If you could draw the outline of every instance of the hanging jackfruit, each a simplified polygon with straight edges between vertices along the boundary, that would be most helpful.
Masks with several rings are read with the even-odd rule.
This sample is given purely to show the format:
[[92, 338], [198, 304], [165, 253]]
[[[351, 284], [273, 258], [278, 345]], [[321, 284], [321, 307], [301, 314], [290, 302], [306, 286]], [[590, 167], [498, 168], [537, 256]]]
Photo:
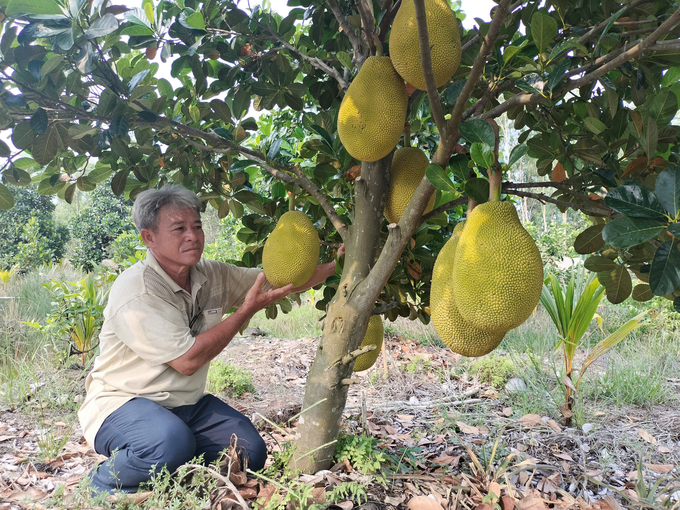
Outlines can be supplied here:
[[262, 256], [263, 269], [268, 281], [277, 288], [292, 283], [297, 287], [308, 281], [315, 272], [319, 256], [320, 246], [318, 234], [313, 224], [306, 214], [300, 211], [290, 211], [283, 214], [265, 243]]
[[390, 58], [372, 56], [367, 59], [347, 90], [340, 107], [338, 115], [338, 135], [344, 147], [351, 156], [361, 161], [372, 162], [387, 156], [395, 147], [404, 129], [408, 99], [405, 83], [393, 68]]
[[372, 315], [369, 321], [366, 333], [360, 347], [364, 347], [373, 344], [377, 345], [375, 349], [359, 356], [355, 361], [353, 369], [354, 372], [364, 371], [371, 367], [376, 362], [382, 346], [384, 333], [383, 323], [380, 315]]
[[532, 313], [539, 301], [543, 283], [543, 265], [539, 251], [534, 241], [521, 224], [514, 206], [511, 202], [492, 201], [476, 206], [468, 216], [465, 228], [460, 236], [456, 250], [453, 268], [453, 286], [456, 305], [464, 320], [481, 330], [493, 333], [507, 332], [523, 323]]
[[452, 289], [454, 259], [459, 237], [464, 228], [464, 222], [460, 222], [455, 227], [451, 237], [440, 251], [438, 255], [433, 269], [430, 298], [430, 306], [432, 322], [439, 337], [451, 350], [464, 356], [475, 357], [484, 355], [490, 352], [499, 345], [505, 333], [491, 333], [479, 330], [464, 320], [458, 311]]
[[[397, 150], [393, 157], [390, 172], [390, 183], [384, 213], [385, 218], [391, 223], [398, 223], [413, 193], [425, 174], [426, 169], [429, 165], [429, 161], [425, 153], [417, 147], [404, 147]], [[432, 210], [436, 196], [433, 194], [424, 212], [428, 213]]]
[[[436, 87], [440, 87], [449, 81], [459, 66], [461, 57], [461, 43], [456, 16], [445, 0], [425, 0], [424, 4], [425, 10], [431, 55], [432, 66]], [[426, 90], [425, 80], [421, 62], [420, 47], [414, 0], [403, 0], [393, 22], [389, 42], [390, 57], [394, 67], [401, 77], [416, 88], [422, 90]]]

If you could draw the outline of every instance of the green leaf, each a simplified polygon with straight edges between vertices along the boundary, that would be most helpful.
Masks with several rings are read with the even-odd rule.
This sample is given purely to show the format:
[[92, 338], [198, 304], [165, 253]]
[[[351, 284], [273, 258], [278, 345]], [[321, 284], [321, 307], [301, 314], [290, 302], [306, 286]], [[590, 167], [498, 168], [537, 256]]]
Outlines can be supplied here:
[[608, 273], [609, 275], [605, 283], [607, 298], [612, 304], [617, 304], [622, 302], [630, 296], [632, 289], [632, 281], [628, 271], [624, 266], [620, 265]]
[[214, 99], [209, 103], [213, 111], [217, 116], [217, 117], [225, 122], [231, 122], [231, 112], [227, 104], [223, 101], [219, 99]]
[[520, 144], [515, 146], [511, 151], [507, 165], [509, 167], [511, 167], [518, 161], [526, 154], [528, 150], [528, 146], [524, 144]]
[[426, 176], [431, 183], [439, 190], [446, 191], [458, 194], [458, 191], [444, 170], [437, 164], [430, 164], [426, 169]]
[[503, 62], [506, 63], [515, 55], [522, 50], [519, 46], [509, 46], [507, 47], [506, 47], [503, 53]]
[[584, 120], [585, 127], [590, 131], [595, 134], [599, 134], [607, 130], [607, 126], [599, 120], [593, 117], [586, 117]]
[[652, 100], [649, 105], [649, 115], [655, 122], [657, 126], [664, 126], [672, 120], [678, 110], [678, 98], [670, 89], [662, 89]]
[[196, 125], [200, 125], [200, 111], [198, 107], [194, 105], [190, 105], [189, 108], [189, 113], [191, 117], [191, 118]]
[[236, 120], [240, 120], [247, 112], [250, 107], [251, 99], [250, 94], [246, 89], [242, 89], [234, 95], [232, 106], [232, 112]]
[[20, 149], [25, 149], [29, 147], [33, 141], [35, 137], [34, 133], [29, 122], [21, 122], [15, 126], [13, 130], [11, 139], [14, 146]]
[[52, 161], [58, 152], [64, 150], [68, 145], [68, 128], [61, 124], [54, 124], [48, 128], [45, 134], [36, 137], [32, 145], [32, 154], [35, 160], [42, 165], [46, 165]]
[[655, 194], [661, 204], [666, 210], [671, 217], [676, 217], [680, 211], [680, 166], [665, 168], [659, 175], [656, 181], [655, 188]]
[[668, 230], [677, 238], [680, 238], [680, 223], [675, 223], [668, 226]]
[[665, 225], [653, 220], [645, 218], [639, 218], [622, 217], [613, 220], [606, 225], [602, 232], [602, 237], [604, 241], [618, 248], [625, 249], [643, 243], [659, 234], [665, 229]]
[[127, 177], [129, 173], [129, 169], [125, 169], [120, 171], [113, 177], [111, 182], [111, 186], [113, 193], [117, 196], [122, 196], [125, 190], [126, 185]]
[[576, 238], [574, 242], [574, 248], [577, 253], [582, 254], [589, 254], [598, 251], [606, 244], [602, 238], [602, 231], [605, 226], [600, 224], [598, 225], [594, 225], [581, 232]]
[[120, 33], [121, 35], [132, 36], [153, 36], [155, 32], [151, 28], [144, 25], [134, 25], [124, 28]]
[[488, 180], [481, 178], [474, 178], [465, 182], [465, 193], [468, 197], [472, 199], [478, 203], [483, 203], [488, 201], [489, 195], [489, 184]]
[[460, 124], [459, 129], [461, 134], [468, 142], [473, 143], [479, 142], [487, 145], [493, 148], [495, 145], [495, 138], [493, 130], [490, 124], [486, 120], [480, 119], [473, 119]]
[[673, 306], [676, 312], [680, 313], [680, 297], [676, 297], [673, 301]]
[[493, 149], [486, 144], [482, 143], [473, 143], [470, 150], [470, 154], [473, 161], [477, 166], [488, 169], [492, 167], [494, 163], [494, 159]]
[[0, 183], [0, 210], [6, 210], [11, 209], [14, 205], [15, 202], [14, 197], [8, 188], [4, 184]]
[[639, 139], [644, 149], [645, 153], [650, 160], [653, 159], [655, 154], [658, 143], [658, 128], [656, 123], [653, 119], [648, 119], [644, 126], [642, 137]]
[[670, 294], [680, 287], [680, 252], [677, 239], [663, 243], [657, 250], [653, 258], [649, 275], [649, 285], [654, 295], [661, 296], [666, 296]]
[[336, 52], [336, 56], [342, 65], [348, 69], [351, 70], [353, 69], [352, 60], [350, 56], [347, 52], [343, 51]]
[[48, 15], [63, 15], [64, 13], [62, 9], [56, 1], [52, 0], [10, 0], [5, 11], [6, 16], [17, 14]]
[[627, 184], [611, 189], [604, 199], [605, 204], [616, 211], [627, 216], [645, 218], [655, 218], [665, 216], [665, 210], [655, 194], [645, 187], [635, 184]]
[[614, 269], [618, 266], [614, 261], [602, 256], [596, 256], [592, 256], [585, 260], [584, 264], [585, 268], [592, 272], [609, 271]]
[[41, 68], [41, 74], [43, 77], [47, 75], [51, 72], [59, 67], [64, 60], [64, 57], [61, 55], [55, 55], [44, 63]]
[[0, 157], [6, 157], [6, 158], [11, 156], [11, 150], [7, 144], [4, 141], [0, 140]]
[[634, 301], [641, 302], [645, 302], [651, 300], [654, 296], [649, 285], [642, 283], [644, 284], [639, 284], [634, 287], [632, 291], [632, 297]]
[[117, 29], [119, 25], [118, 21], [113, 14], [108, 13], [95, 20], [85, 32], [84, 36], [88, 39], [92, 39], [105, 36]]
[[198, 11], [193, 13], [186, 17], [185, 22], [189, 27], [197, 29], [204, 30], [206, 26], [204, 18], [201, 12]]
[[48, 117], [46, 111], [40, 107], [35, 112], [31, 118], [30, 123], [31, 128], [36, 135], [41, 135], [45, 133], [47, 129], [48, 125]]
[[541, 53], [548, 46], [558, 33], [558, 26], [556, 20], [550, 16], [541, 12], [537, 12], [532, 16], [530, 25], [532, 38]]

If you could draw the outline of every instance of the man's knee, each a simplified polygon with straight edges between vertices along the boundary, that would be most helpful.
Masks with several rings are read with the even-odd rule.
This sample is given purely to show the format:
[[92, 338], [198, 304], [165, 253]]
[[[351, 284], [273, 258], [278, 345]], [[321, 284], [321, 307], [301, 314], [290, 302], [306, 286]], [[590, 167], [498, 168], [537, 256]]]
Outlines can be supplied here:
[[244, 449], [247, 456], [247, 464], [248, 468], [254, 471], [259, 471], [264, 467], [267, 457], [267, 449], [266, 444], [259, 434], [255, 433], [246, 438], [239, 439], [239, 447]]
[[151, 464], [160, 466], [167, 465], [168, 470], [171, 472], [194, 457], [196, 446], [195, 438], [189, 427], [180, 421], [174, 421], [160, 422], [154, 432], [154, 440], [137, 452], [138, 456], [143, 458]]

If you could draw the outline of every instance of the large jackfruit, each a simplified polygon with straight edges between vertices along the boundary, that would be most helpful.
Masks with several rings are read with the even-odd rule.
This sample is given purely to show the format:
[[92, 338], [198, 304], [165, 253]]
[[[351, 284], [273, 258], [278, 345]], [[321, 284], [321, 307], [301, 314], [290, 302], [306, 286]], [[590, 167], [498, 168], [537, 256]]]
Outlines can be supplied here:
[[390, 58], [372, 56], [367, 59], [347, 90], [340, 107], [338, 117], [338, 134], [343, 145], [351, 156], [361, 161], [372, 162], [387, 156], [395, 147], [404, 129], [408, 99], [405, 83], [392, 66]]
[[[384, 213], [385, 218], [391, 223], [398, 223], [408, 203], [416, 188], [421, 181], [429, 164], [428, 158], [422, 150], [416, 147], [404, 147], [397, 150], [393, 157], [390, 172], [390, 183]], [[424, 212], [426, 213], [432, 210], [436, 196], [433, 194]]]
[[310, 219], [302, 211], [290, 211], [283, 214], [265, 243], [262, 256], [262, 263], [265, 276], [272, 285], [279, 287], [292, 283], [297, 287], [308, 281], [315, 272], [319, 256], [320, 246], [318, 234]]
[[484, 331], [496, 333], [505, 332], [522, 324], [532, 313], [539, 301], [543, 283], [543, 266], [539, 251], [534, 241], [521, 224], [514, 206], [511, 202], [492, 201], [476, 206], [469, 215], [457, 246], [453, 270], [453, 287], [457, 308], [465, 321]]
[[380, 315], [373, 315], [369, 320], [368, 327], [360, 348], [368, 345], [375, 344], [377, 347], [373, 350], [359, 356], [355, 361], [353, 369], [354, 372], [364, 371], [373, 366], [379, 356], [383, 341], [384, 331], [383, 323]]
[[499, 345], [505, 333], [491, 333], [479, 330], [464, 320], [458, 311], [453, 293], [453, 264], [460, 234], [463, 230], [465, 221], [456, 225], [450, 239], [439, 252], [433, 269], [430, 298], [430, 306], [432, 322], [439, 337], [451, 350], [465, 356], [472, 357], [482, 356], [490, 352]]
[[[436, 87], [440, 87], [449, 81], [459, 66], [461, 58], [461, 44], [457, 20], [455, 15], [445, 0], [426, 0], [424, 2], [431, 53], [432, 66]], [[414, 0], [403, 0], [402, 4], [394, 19], [389, 40], [390, 57], [394, 67], [401, 77], [416, 88], [422, 90], [426, 90], [425, 80], [421, 62], [420, 47]]]

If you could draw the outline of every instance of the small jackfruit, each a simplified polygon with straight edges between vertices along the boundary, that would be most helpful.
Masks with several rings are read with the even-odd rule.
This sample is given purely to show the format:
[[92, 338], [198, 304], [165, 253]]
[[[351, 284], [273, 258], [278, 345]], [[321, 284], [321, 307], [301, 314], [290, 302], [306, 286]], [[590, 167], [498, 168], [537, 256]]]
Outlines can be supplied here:
[[354, 372], [364, 371], [371, 367], [376, 362], [382, 346], [384, 333], [383, 323], [380, 315], [372, 315], [369, 321], [366, 333], [360, 347], [364, 347], [373, 344], [377, 345], [375, 349], [359, 356], [355, 361], [353, 369]]
[[[431, 52], [432, 66], [436, 87], [440, 87], [449, 81], [458, 68], [461, 60], [461, 43], [456, 16], [445, 0], [425, 0], [424, 4], [427, 23], [428, 35]], [[389, 42], [390, 57], [394, 67], [401, 77], [416, 88], [422, 90], [426, 90], [425, 80], [421, 62], [420, 47], [414, 0], [403, 0], [393, 22]]]
[[465, 228], [459, 238], [453, 269], [453, 287], [457, 307], [462, 317], [469, 323], [481, 330], [494, 333], [506, 332], [522, 324], [532, 313], [539, 301], [543, 283], [543, 265], [539, 251], [533, 239], [520, 223], [515, 207], [511, 202], [492, 201], [476, 206], [468, 216]]
[[283, 214], [265, 243], [262, 256], [263, 270], [268, 281], [277, 288], [292, 283], [296, 288], [308, 281], [315, 272], [319, 256], [320, 246], [318, 234], [313, 224], [306, 214], [300, 211], [290, 211]]
[[371, 56], [366, 60], [345, 94], [338, 113], [338, 135], [344, 147], [351, 156], [361, 161], [372, 162], [387, 156], [395, 147], [404, 129], [408, 99], [405, 83], [392, 66], [390, 58]]
[[491, 333], [479, 330], [464, 320], [457, 309], [452, 287], [454, 258], [460, 234], [464, 227], [464, 222], [460, 222], [455, 227], [451, 237], [440, 251], [438, 255], [433, 269], [430, 298], [430, 305], [432, 322], [439, 337], [451, 350], [464, 356], [473, 357], [481, 356], [490, 352], [499, 345], [505, 333]]
[[[390, 181], [384, 213], [385, 218], [391, 223], [398, 223], [408, 203], [416, 188], [421, 181], [429, 164], [428, 158], [422, 150], [416, 147], [404, 147], [395, 151], [390, 170]], [[434, 206], [435, 195], [433, 194], [424, 212], [430, 212]]]

